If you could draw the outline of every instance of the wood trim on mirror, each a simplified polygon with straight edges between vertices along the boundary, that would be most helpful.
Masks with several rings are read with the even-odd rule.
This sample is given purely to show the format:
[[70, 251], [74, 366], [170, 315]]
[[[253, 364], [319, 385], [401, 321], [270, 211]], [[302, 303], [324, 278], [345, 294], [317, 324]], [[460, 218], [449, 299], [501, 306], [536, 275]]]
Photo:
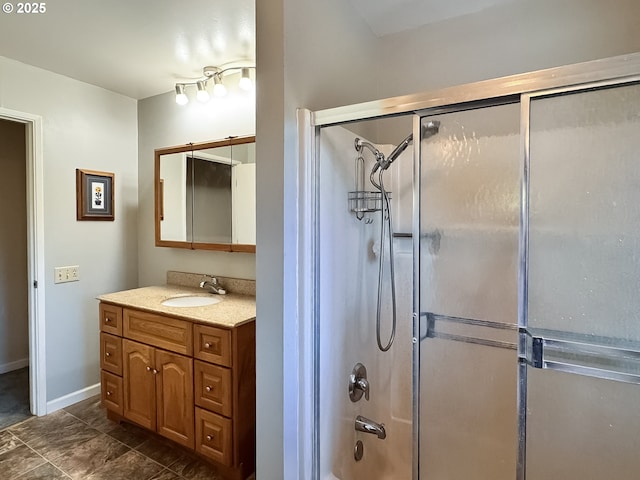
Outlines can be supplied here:
[[169, 147], [160, 148], [154, 150], [154, 175], [155, 227], [155, 245], [159, 247], [165, 247], [189, 249], [221, 251], [251, 253], [255, 253], [256, 249], [255, 245], [247, 244], [219, 243], [209, 243], [186, 241], [165, 240], [161, 239], [161, 222], [165, 217], [164, 203], [165, 193], [164, 179], [160, 179], [160, 160], [162, 155], [165, 155], [213, 148], [255, 143], [255, 136], [247, 136], [243, 137], [230, 137], [223, 140], [195, 143]]

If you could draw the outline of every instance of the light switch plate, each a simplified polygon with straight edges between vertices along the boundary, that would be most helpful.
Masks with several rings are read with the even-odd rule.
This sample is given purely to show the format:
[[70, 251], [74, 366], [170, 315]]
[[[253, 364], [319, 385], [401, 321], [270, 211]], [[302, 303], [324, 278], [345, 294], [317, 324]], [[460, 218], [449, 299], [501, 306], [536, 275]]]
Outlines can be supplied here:
[[54, 267], [54, 284], [79, 281], [79, 265], [74, 266]]

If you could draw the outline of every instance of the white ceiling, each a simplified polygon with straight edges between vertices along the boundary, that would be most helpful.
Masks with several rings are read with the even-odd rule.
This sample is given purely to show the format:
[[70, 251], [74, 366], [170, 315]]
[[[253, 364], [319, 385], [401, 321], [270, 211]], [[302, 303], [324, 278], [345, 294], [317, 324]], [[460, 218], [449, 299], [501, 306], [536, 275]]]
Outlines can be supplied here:
[[513, 2], [518, 0], [350, 0], [356, 9], [369, 25], [374, 33], [378, 36], [382, 36], [420, 27], [430, 23], [434, 23], [464, 15], [475, 13], [494, 6]]
[[207, 65], [219, 66], [228, 62], [247, 60], [255, 65], [255, 23], [254, 0], [53, 0], [46, 3], [47, 12], [43, 14], [0, 13], [0, 55], [58, 73], [138, 99], [169, 91], [177, 81], [202, 77], [202, 68]]
[[[255, 0], [55, 0], [46, 3], [47, 13], [34, 14], [0, 13], [0, 55], [58, 73], [138, 99], [170, 91], [177, 81], [200, 78], [205, 65], [220, 66], [230, 62], [247, 61], [255, 65]], [[470, 13], [515, 0], [349, 0], [375, 34], [381, 36]]]

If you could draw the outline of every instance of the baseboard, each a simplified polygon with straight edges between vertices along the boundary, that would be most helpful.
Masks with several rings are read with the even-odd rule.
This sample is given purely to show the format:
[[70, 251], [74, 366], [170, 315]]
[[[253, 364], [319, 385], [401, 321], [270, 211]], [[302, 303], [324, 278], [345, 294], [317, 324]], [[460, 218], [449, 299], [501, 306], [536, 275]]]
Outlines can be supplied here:
[[100, 393], [100, 383], [96, 384], [58, 398], [47, 402], [47, 414], [51, 413], [84, 400]]
[[0, 374], [3, 374], [29, 366], [29, 358], [26, 358], [10, 362], [4, 364], [0, 364]]

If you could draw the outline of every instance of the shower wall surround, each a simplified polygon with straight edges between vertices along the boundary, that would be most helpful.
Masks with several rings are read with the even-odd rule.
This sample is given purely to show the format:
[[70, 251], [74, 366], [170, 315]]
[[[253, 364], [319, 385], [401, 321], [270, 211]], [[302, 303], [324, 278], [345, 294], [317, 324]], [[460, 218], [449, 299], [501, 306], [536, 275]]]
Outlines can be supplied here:
[[[409, 478], [411, 463], [411, 346], [412, 253], [410, 238], [396, 238], [394, 242], [398, 324], [394, 344], [388, 352], [379, 352], [376, 342], [376, 297], [378, 277], [378, 257], [380, 249], [380, 211], [366, 214], [373, 222], [360, 221], [348, 209], [348, 192], [354, 190], [355, 158], [354, 140], [357, 135], [342, 126], [323, 129], [321, 137], [320, 180], [320, 227], [322, 232], [320, 286], [320, 376], [322, 380], [320, 420], [321, 479]], [[348, 376], [358, 361], [366, 366], [370, 385], [369, 401], [363, 397], [354, 404], [349, 399]], [[389, 265], [385, 268], [381, 326], [381, 335], [385, 342], [389, 338], [391, 327], [391, 304], [389, 292]], [[357, 415], [362, 415], [385, 425], [387, 436], [385, 440], [355, 431], [354, 422]], [[392, 166], [392, 186], [411, 184], [411, 178], [398, 178], [396, 166], [411, 164], [411, 147]], [[401, 206], [392, 200], [395, 217], [399, 219], [411, 211], [410, 195]], [[363, 441], [364, 455], [361, 461], [355, 463], [353, 453], [357, 439]], [[372, 156], [366, 153], [365, 176], [367, 185]], [[388, 154], [394, 146], [379, 146], [381, 151]]]

